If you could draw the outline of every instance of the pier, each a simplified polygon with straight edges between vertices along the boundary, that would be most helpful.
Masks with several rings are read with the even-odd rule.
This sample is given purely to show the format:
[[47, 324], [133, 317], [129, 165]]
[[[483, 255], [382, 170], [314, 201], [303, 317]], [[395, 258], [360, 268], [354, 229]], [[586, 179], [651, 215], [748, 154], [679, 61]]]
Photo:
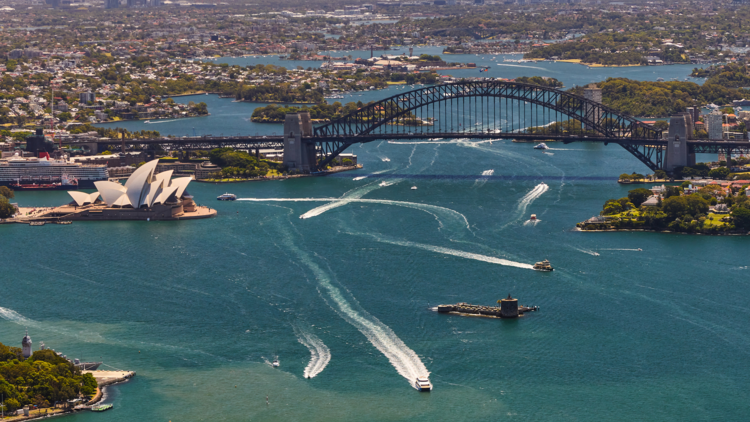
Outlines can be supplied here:
[[442, 305], [438, 305], [437, 310], [440, 313], [446, 313], [467, 316], [495, 318], [504, 318], [508, 319], [522, 317], [525, 312], [531, 312], [540, 310], [538, 306], [533, 306], [529, 307], [518, 304], [518, 300], [513, 298], [509, 294], [507, 298], [497, 301], [501, 306], [489, 306], [469, 304], [462, 302], [456, 304]]

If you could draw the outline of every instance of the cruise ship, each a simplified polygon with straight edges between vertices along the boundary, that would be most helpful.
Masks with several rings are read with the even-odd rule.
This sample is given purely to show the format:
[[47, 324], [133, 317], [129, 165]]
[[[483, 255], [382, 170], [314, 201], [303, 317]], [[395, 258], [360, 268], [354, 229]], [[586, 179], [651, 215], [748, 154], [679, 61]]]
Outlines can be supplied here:
[[64, 178], [77, 179], [78, 185], [69, 185], [71, 190], [80, 189], [95, 189], [94, 182], [108, 180], [107, 165], [84, 165], [79, 163], [71, 162], [66, 159], [50, 159], [49, 154], [39, 153], [44, 157], [23, 157], [16, 154], [9, 158], [0, 160], [0, 186], [9, 186], [15, 184], [33, 184], [58, 183]]

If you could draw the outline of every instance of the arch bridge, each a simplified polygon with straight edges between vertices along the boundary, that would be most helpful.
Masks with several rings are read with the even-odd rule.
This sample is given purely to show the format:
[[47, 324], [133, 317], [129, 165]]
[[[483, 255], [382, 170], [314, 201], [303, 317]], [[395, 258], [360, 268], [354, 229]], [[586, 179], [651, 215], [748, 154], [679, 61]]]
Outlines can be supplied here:
[[[481, 139], [512, 139], [520, 141], [555, 140], [567, 143], [584, 141], [588, 142], [617, 143], [653, 170], [662, 168], [667, 143], [660, 130], [590, 99], [556, 89], [537, 85], [496, 80], [483, 80], [452, 83], [430, 86], [398, 94], [362, 107], [351, 113], [314, 128], [304, 116], [297, 122], [289, 115], [285, 124], [285, 159], [295, 168], [300, 163], [309, 169], [324, 168], [352, 144], [382, 140], [454, 138]], [[299, 133], [299, 151], [288, 141], [293, 133]], [[317, 157], [313, 158], [313, 145]], [[286, 159], [289, 148], [290, 161]]]

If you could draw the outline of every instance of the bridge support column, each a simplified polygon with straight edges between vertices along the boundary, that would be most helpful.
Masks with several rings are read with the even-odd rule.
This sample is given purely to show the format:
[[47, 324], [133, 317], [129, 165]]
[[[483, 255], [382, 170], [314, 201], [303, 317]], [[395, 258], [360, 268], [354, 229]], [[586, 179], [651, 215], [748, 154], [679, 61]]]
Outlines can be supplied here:
[[664, 166], [666, 172], [671, 173], [677, 167], [695, 165], [695, 154], [689, 154], [687, 142], [691, 135], [690, 130], [692, 126], [692, 122], [686, 114], [679, 114], [671, 117], [670, 122], [668, 136], [668, 141]]
[[304, 112], [302, 113], [291, 113], [286, 115], [284, 125], [284, 151], [283, 164], [290, 170], [302, 171], [302, 172], [315, 170], [316, 166], [315, 144], [304, 143], [302, 136], [312, 136], [312, 125], [309, 113]]

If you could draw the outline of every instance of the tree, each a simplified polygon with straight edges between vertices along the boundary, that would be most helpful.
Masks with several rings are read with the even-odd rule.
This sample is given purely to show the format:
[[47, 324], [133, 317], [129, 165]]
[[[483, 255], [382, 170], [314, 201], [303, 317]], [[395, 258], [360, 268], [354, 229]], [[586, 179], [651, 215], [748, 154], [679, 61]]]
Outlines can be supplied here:
[[58, 117], [61, 121], [65, 122], [71, 119], [72, 117], [71, 113], [67, 112], [63, 112], [59, 114]]
[[12, 72], [16, 70], [17, 66], [17, 61], [11, 59], [6, 62], [6, 67], [7, 71]]
[[619, 180], [626, 181], [624, 180], [629, 180], [631, 179], [631, 175], [623, 173], [619, 176]]
[[8, 412], [13, 412], [21, 407], [21, 405], [17, 400], [13, 398], [10, 398], [5, 400], [5, 407], [6, 405], [5, 411]]
[[663, 170], [659, 169], [654, 172], [654, 177], [658, 179], [662, 179], [663, 180], [667, 178], [667, 173]]
[[14, 198], [14, 191], [8, 187], [6, 186], [0, 186], [0, 196], [4, 196], [5, 198], [10, 199]]
[[731, 171], [726, 167], [719, 167], [709, 171], [708, 176], [714, 179], [716, 179], [725, 180], [730, 173]]
[[673, 219], [679, 218], [685, 214], [686, 206], [685, 201], [682, 197], [676, 196], [667, 198], [662, 201], [662, 210]]
[[747, 208], [741, 207], [736, 207], [732, 212], [732, 216], [734, 221], [735, 227], [745, 229], [750, 229], [750, 212]]
[[14, 206], [10, 204], [9, 200], [4, 196], [0, 195], [0, 218], [4, 219], [9, 218], [15, 214], [16, 210]]
[[642, 203], [646, 201], [649, 197], [654, 194], [649, 190], [644, 188], [637, 188], [639, 189], [632, 190], [628, 192], [628, 199], [633, 203], [636, 208], [641, 206]]

